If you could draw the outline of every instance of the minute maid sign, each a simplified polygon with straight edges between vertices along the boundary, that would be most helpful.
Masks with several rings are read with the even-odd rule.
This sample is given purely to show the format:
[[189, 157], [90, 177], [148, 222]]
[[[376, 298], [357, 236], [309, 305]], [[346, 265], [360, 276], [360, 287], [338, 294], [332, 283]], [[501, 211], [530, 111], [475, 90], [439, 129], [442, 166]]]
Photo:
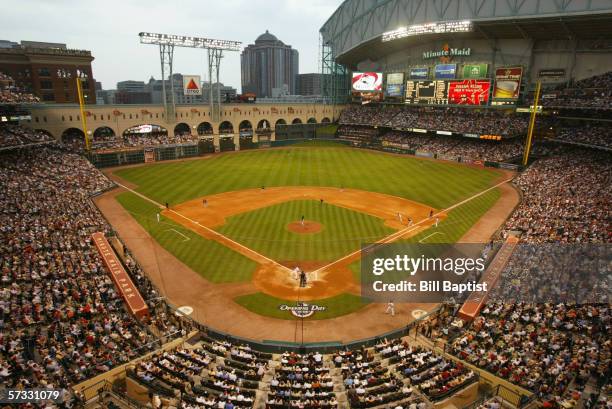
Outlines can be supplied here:
[[299, 302], [295, 305], [291, 305], [283, 304], [278, 306], [279, 310], [284, 311], [289, 311], [293, 315], [298, 318], [306, 318], [312, 316], [316, 312], [321, 312], [326, 310], [326, 306], [321, 306], [314, 304], [308, 304], [303, 302]]
[[449, 61], [452, 57], [459, 56], [471, 56], [471, 48], [451, 48], [448, 44], [444, 44], [441, 50], [432, 50], [423, 52], [423, 59], [427, 59], [440, 58], [444, 63], [444, 60]]

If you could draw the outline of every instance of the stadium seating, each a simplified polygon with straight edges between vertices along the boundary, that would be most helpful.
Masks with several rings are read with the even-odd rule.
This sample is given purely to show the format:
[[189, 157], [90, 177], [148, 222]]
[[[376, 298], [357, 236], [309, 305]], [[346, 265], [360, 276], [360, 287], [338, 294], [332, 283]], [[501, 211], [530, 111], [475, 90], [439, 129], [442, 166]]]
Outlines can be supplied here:
[[[56, 148], [39, 147], [4, 153], [0, 162], [0, 260], [1, 276], [0, 299], [1, 320], [0, 347], [0, 371], [3, 385], [11, 387], [67, 387], [101, 373], [159, 347], [163, 341], [182, 335], [175, 316], [166, 310], [163, 304], [151, 302], [152, 320], [138, 321], [128, 313], [90, 238], [91, 233], [98, 231], [110, 233], [110, 227], [88, 199], [92, 195], [114, 185], [82, 157]], [[156, 299], [159, 295], [133, 260], [128, 259], [128, 270], [145, 299]]]
[[35, 103], [40, 102], [39, 98], [26, 91], [16, 87], [13, 78], [1, 72], [0, 73], [0, 104], [12, 104]]
[[[608, 72], [603, 74], [587, 78], [576, 82], [568, 86], [561, 85], [551, 90], [543, 90], [540, 102], [544, 107], [569, 108], [585, 108], [610, 109], [610, 101], [612, 97], [612, 72]], [[527, 103], [533, 103], [533, 93], [527, 99]]]

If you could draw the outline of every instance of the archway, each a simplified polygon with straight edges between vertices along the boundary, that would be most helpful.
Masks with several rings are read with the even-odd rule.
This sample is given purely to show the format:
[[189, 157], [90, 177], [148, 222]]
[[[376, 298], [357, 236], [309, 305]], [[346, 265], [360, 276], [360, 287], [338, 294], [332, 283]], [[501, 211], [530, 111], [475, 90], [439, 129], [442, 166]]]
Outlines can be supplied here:
[[111, 139], [116, 137], [114, 130], [111, 128], [106, 126], [102, 126], [95, 129], [93, 133], [93, 139], [94, 141]]
[[331, 121], [328, 117], [324, 117], [321, 122], [324, 123], [330, 123]]
[[256, 129], [259, 130], [265, 130], [270, 129], [270, 121], [266, 120], [267, 119], [263, 119], [259, 121]]
[[241, 150], [246, 149], [252, 149], [257, 146], [253, 143], [253, 130], [251, 122], [247, 120], [243, 120], [239, 125], [239, 145]]
[[122, 132], [122, 138], [130, 145], [137, 146], [150, 144], [154, 142], [161, 143], [168, 143], [168, 130], [158, 125], [150, 124], [134, 125]]
[[248, 132], [252, 133], [252, 126], [251, 122], [247, 120], [243, 120], [239, 125], [239, 131], [240, 133], [244, 132]]
[[278, 119], [275, 123], [275, 128], [279, 125], [286, 125], [286, 121], [283, 119]]
[[197, 130], [198, 135], [202, 136], [203, 135], [211, 135], [214, 133], [212, 125], [208, 122], [203, 122], [198, 125]]
[[174, 128], [174, 135], [177, 136], [184, 136], [191, 135], [191, 129], [189, 125], [185, 123], [178, 123]]
[[313, 117], [309, 118], [307, 121], [307, 123], [312, 124], [316, 124], [317, 122], [315, 118]]
[[65, 130], [64, 131], [61, 136], [61, 142], [69, 143], [82, 142], [84, 145], [84, 134], [82, 130], [78, 128], [69, 128]]
[[292, 124], [302, 124], [302, 120], [299, 118], [295, 118], [294, 120], [293, 118]]
[[219, 134], [233, 134], [234, 132], [233, 126], [231, 122], [227, 121], [223, 121], [219, 126]]

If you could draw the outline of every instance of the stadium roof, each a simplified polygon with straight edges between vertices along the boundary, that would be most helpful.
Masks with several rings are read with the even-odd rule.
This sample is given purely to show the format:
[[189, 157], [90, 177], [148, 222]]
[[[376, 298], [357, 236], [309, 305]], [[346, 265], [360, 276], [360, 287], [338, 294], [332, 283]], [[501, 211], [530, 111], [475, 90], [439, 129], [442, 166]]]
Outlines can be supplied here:
[[[467, 33], [452, 33], [453, 37], [489, 39], [506, 38], [529, 39], [544, 39], [609, 40], [612, 36], [612, 2], [608, 0], [389, 0], [345, 0], [320, 29], [323, 43], [330, 46], [339, 63], [350, 64], [366, 59], [375, 59], [379, 56], [388, 54], [424, 40], [422, 36], [406, 37], [402, 39], [382, 43], [381, 38], [383, 33], [404, 26], [437, 22], [470, 20], [474, 25], [474, 31]], [[450, 35], [427, 34], [427, 39], [448, 38]]]

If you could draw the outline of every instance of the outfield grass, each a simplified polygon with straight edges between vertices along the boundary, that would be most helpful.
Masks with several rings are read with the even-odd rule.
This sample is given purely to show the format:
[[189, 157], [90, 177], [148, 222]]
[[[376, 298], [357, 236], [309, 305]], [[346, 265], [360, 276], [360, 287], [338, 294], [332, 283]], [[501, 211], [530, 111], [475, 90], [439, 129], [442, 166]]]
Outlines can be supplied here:
[[[287, 301], [258, 292], [242, 296], [236, 297], [234, 301], [245, 308], [257, 314], [279, 319], [290, 320], [296, 320], [297, 318], [287, 311], [281, 311], [278, 306], [283, 304], [292, 305], [296, 305], [295, 301]], [[306, 320], [317, 320], [328, 319], [348, 314], [357, 311], [367, 305], [363, 302], [361, 297], [352, 294], [345, 293], [332, 297], [311, 302], [317, 305], [326, 307], [325, 311], [315, 312], [316, 313]]]
[[445, 208], [489, 187], [500, 174], [496, 171], [384, 153], [351, 148], [315, 146], [316, 147], [255, 150], [211, 156], [206, 159], [146, 165], [116, 171], [117, 175], [137, 185], [137, 191], [161, 203], [177, 204], [199, 197], [216, 193], [266, 186], [341, 186], [394, 195], [417, 201], [436, 208]]
[[186, 265], [206, 279], [215, 283], [238, 282], [249, 281], [258, 264], [246, 257], [213, 240], [207, 240], [200, 235], [162, 216], [160, 222], [157, 222], [156, 215], [161, 210], [151, 203], [132, 193], [127, 192], [118, 195], [117, 199], [122, 206], [127, 209], [139, 224], [146, 229], [149, 233], [160, 245], [173, 254]]
[[[217, 229], [222, 234], [258, 252], [278, 261], [332, 261], [358, 249], [363, 242], [375, 241], [396, 231], [384, 225], [384, 220], [376, 217], [326, 203], [322, 204], [317, 200], [295, 200], [229, 217], [224, 225]], [[289, 223], [299, 221], [302, 215], [308, 220], [322, 224], [322, 231], [311, 234], [302, 234], [291, 232], [285, 227]]]

